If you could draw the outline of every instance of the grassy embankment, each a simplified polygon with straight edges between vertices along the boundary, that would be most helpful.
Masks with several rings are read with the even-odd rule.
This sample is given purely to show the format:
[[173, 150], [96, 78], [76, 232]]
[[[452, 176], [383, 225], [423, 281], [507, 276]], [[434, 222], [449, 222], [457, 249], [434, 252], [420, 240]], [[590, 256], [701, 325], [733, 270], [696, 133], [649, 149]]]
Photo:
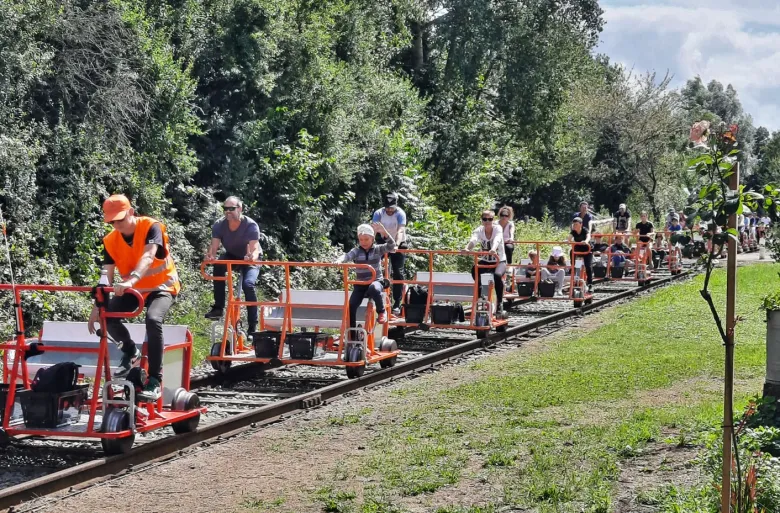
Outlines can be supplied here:
[[[608, 512], [614, 500], [621, 464], [638, 456], [647, 445], [674, 436], [668, 443], [683, 443], [699, 430], [717, 428], [721, 422], [723, 351], [707, 307], [698, 292], [702, 276], [691, 281], [664, 289], [649, 297], [597, 314], [588, 323], [591, 327], [579, 337], [567, 333], [501, 357], [490, 358], [460, 369], [456, 381], [442, 382], [443, 373], [423, 378], [394, 393], [393, 410], [384, 412], [383, 420], [371, 428], [377, 432], [362, 458], [338, 461], [336, 477], [316, 495], [325, 511], [356, 512], [403, 511], [412, 504], [441, 513], [498, 511], [504, 505], [542, 512]], [[763, 311], [758, 310], [761, 296], [777, 287], [778, 266], [758, 265], [739, 269], [738, 314], [745, 318], [738, 328], [736, 357], [737, 405], [742, 406], [749, 396], [759, 392], [764, 375], [765, 356]], [[716, 271], [711, 282], [717, 302], [724, 303], [725, 271]], [[359, 423], [378, 414], [365, 407], [355, 415], [334, 419], [334, 423]]]

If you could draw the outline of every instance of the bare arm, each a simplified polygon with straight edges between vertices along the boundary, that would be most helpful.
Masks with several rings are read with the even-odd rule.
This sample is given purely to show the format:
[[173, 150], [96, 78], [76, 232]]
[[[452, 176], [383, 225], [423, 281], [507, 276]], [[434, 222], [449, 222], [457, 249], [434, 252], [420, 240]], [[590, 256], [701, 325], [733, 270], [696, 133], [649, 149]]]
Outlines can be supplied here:
[[401, 225], [398, 227], [397, 234], [397, 239], [395, 242], [399, 245], [405, 242], [406, 240], [406, 225]]
[[217, 238], [212, 238], [211, 242], [207, 251], [206, 258], [209, 260], [216, 260], [217, 253], [221, 244], [221, 239]]
[[251, 240], [247, 245], [247, 252], [245, 256], [245, 260], [255, 261], [259, 259], [261, 252], [260, 243], [259, 245], [259, 240]]

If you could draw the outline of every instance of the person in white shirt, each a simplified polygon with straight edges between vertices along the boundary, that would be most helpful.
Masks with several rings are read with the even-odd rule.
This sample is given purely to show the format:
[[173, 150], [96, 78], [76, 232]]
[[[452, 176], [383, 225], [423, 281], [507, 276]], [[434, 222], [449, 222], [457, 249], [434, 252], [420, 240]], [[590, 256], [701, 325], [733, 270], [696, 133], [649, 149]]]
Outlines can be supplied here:
[[465, 248], [465, 252], [472, 251], [475, 247], [479, 247], [479, 251], [489, 252], [490, 254], [479, 259], [479, 266], [497, 264], [495, 268], [482, 268], [472, 267], [472, 273], [475, 279], [479, 283], [479, 275], [493, 273], [496, 296], [496, 313], [503, 313], [503, 296], [504, 288], [503, 277], [506, 271], [506, 258], [503, 241], [503, 232], [499, 224], [494, 224], [494, 214], [492, 210], [485, 210], [481, 217], [482, 224], [473, 231], [469, 242]]
[[515, 233], [515, 226], [513, 222], [513, 209], [509, 206], [504, 206], [500, 208], [498, 213], [499, 217], [499, 221], [498, 223], [501, 227], [503, 231], [503, 237], [506, 260], [508, 264], [511, 264], [513, 255], [514, 245], [510, 242], [514, 241]]
[[[385, 196], [384, 208], [375, 211], [372, 217], [372, 223], [381, 223], [396, 243], [398, 249], [407, 249], [406, 230], [407, 218], [405, 212], [397, 206], [398, 194], [391, 192]], [[391, 279], [396, 280], [404, 280], [405, 253], [391, 252], [388, 257], [391, 270]], [[392, 286], [393, 302], [392, 311], [393, 315], [400, 315], [400, 308], [405, 286], [401, 282]], [[377, 243], [384, 243], [385, 239], [378, 232], [377, 237]]]

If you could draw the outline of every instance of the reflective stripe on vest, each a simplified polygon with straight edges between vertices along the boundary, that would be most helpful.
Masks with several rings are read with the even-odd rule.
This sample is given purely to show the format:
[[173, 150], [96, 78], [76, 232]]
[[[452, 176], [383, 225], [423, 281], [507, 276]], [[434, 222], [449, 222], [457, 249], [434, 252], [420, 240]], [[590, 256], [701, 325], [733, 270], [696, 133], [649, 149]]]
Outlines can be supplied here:
[[159, 223], [163, 236], [163, 245], [166, 255], [164, 259], [155, 258], [143, 276], [133, 287], [140, 292], [144, 298], [150, 293], [156, 291], [165, 291], [176, 295], [180, 289], [180, 283], [174, 262], [171, 256], [167, 231], [164, 224], [152, 218], [139, 216], [136, 219], [136, 227], [132, 246], [128, 245], [120, 233], [114, 228], [103, 240], [105, 249], [114, 261], [117, 270], [122, 279], [126, 280], [130, 278], [130, 274], [137, 266], [143, 254], [146, 243], [145, 237], [153, 224]]

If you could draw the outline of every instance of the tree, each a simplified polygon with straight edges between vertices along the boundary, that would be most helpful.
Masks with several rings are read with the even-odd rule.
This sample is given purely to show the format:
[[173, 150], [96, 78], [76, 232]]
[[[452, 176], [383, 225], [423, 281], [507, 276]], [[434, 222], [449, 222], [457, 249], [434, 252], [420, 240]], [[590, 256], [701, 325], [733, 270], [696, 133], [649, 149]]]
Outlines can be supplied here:
[[[623, 71], [620, 79], [595, 92], [591, 91], [580, 99], [587, 123], [584, 129], [588, 139], [598, 142], [592, 165], [596, 173], [614, 172], [642, 193], [653, 216], [660, 220], [664, 199], [679, 197], [683, 191], [674, 189], [678, 186], [682, 141], [677, 134], [681, 133], [684, 122], [680, 115], [680, 95], [668, 89], [671, 78], [669, 74], [657, 82], [655, 74], [650, 73], [637, 77]], [[621, 197], [612, 201], [621, 202]]]

